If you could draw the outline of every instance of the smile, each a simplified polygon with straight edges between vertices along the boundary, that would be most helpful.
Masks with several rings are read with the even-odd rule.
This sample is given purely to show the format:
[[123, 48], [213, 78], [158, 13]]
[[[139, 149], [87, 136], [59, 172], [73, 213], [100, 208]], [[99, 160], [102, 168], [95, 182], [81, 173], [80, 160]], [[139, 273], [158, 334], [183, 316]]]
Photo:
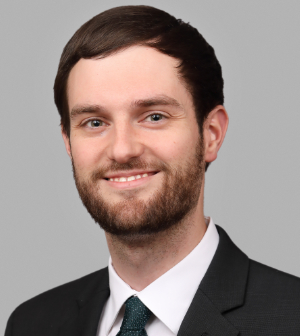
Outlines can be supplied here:
[[140, 174], [132, 176], [126, 177], [120, 177], [110, 178], [109, 181], [113, 181], [122, 183], [123, 182], [127, 182], [136, 180], [150, 176], [154, 174], [155, 173], [145, 173], [141, 175]]
[[143, 172], [139, 171], [141, 172], [117, 173], [115, 174], [104, 178], [112, 187], [124, 189], [130, 188], [134, 188], [142, 185], [151, 179], [153, 179], [151, 178], [159, 172], [155, 171], [157, 172]]

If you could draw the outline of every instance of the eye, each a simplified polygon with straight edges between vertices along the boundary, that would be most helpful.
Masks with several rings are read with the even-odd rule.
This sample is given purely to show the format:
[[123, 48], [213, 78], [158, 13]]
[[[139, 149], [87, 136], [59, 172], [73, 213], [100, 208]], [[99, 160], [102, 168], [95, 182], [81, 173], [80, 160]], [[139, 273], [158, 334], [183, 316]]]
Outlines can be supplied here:
[[148, 120], [152, 122], [156, 122], [162, 120], [164, 118], [166, 118], [161, 114], [151, 114], [153, 115], [149, 115], [148, 118], [147, 116], [145, 120]]
[[86, 125], [91, 128], [96, 128], [100, 127], [104, 125], [104, 122], [101, 120], [95, 119], [93, 119], [88, 121], [87, 120]]

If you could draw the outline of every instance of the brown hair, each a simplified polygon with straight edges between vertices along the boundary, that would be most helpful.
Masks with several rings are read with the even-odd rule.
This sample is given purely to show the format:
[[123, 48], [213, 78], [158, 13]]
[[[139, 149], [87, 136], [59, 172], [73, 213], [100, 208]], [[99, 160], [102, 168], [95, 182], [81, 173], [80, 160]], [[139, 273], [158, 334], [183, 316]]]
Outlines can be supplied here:
[[192, 96], [200, 133], [201, 133], [204, 120], [212, 109], [224, 101], [223, 90], [223, 81], [221, 67], [215, 55], [214, 50], [204, 39], [197, 29], [163, 11], [153, 7], [141, 5], [142, 6], [124, 6], [112, 8], [97, 15], [80, 27], [66, 45], [62, 53], [54, 86], [54, 93], [55, 103], [61, 117], [61, 124], [66, 134], [70, 137], [70, 123], [67, 96], [67, 80], [72, 67], [82, 58], [103, 58], [122, 49], [135, 45], [149, 46], [163, 53], [179, 60], [178, 73]]

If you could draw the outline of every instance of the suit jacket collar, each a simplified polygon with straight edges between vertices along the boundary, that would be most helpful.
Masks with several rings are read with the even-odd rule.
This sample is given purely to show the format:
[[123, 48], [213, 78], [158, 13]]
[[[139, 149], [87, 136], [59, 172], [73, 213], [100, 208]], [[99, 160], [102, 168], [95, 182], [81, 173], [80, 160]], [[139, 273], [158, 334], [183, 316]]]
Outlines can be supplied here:
[[[247, 281], [249, 262], [248, 257], [235, 246], [223, 229], [217, 226], [220, 237], [218, 248], [212, 261], [198, 289], [179, 330], [178, 336], [236, 336], [240, 332], [222, 315], [227, 311], [243, 305]], [[96, 336], [99, 321], [103, 307], [109, 296], [109, 290], [108, 271], [106, 267], [97, 274], [77, 299], [77, 302], [79, 311], [78, 316], [74, 316], [60, 329], [60, 336]]]
[[109, 288], [108, 271], [107, 267], [98, 272], [86, 288], [85, 288], [77, 299], [78, 311], [78, 315], [72, 316], [63, 326], [60, 331], [59, 336], [96, 336], [99, 321], [103, 307], [109, 296], [110, 292]]
[[179, 330], [178, 336], [199, 336], [204, 335], [217, 336], [231, 336], [238, 335], [239, 331], [222, 315], [227, 311], [243, 305], [246, 289], [249, 265], [249, 260], [247, 256], [235, 246], [223, 229], [217, 226], [220, 237], [219, 245], [209, 268], [199, 287]]

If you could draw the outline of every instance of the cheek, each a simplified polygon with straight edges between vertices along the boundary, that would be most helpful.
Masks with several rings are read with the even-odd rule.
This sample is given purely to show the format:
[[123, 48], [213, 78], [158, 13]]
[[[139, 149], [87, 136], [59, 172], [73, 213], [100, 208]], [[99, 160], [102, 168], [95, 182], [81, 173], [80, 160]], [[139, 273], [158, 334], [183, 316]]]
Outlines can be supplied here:
[[71, 149], [73, 161], [77, 169], [81, 171], [89, 171], [94, 170], [96, 165], [99, 164], [99, 160], [101, 156], [101, 148], [97, 142], [98, 141], [91, 141], [91, 139], [82, 139], [75, 141], [78, 139], [71, 139]]
[[156, 139], [157, 144], [153, 147], [156, 156], [160, 158], [164, 162], [172, 164], [172, 162], [179, 164], [185, 160], [185, 159], [190, 157], [195, 150], [195, 148], [199, 140], [199, 134], [192, 132], [184, 132], [181, 130], [171, 135]]

